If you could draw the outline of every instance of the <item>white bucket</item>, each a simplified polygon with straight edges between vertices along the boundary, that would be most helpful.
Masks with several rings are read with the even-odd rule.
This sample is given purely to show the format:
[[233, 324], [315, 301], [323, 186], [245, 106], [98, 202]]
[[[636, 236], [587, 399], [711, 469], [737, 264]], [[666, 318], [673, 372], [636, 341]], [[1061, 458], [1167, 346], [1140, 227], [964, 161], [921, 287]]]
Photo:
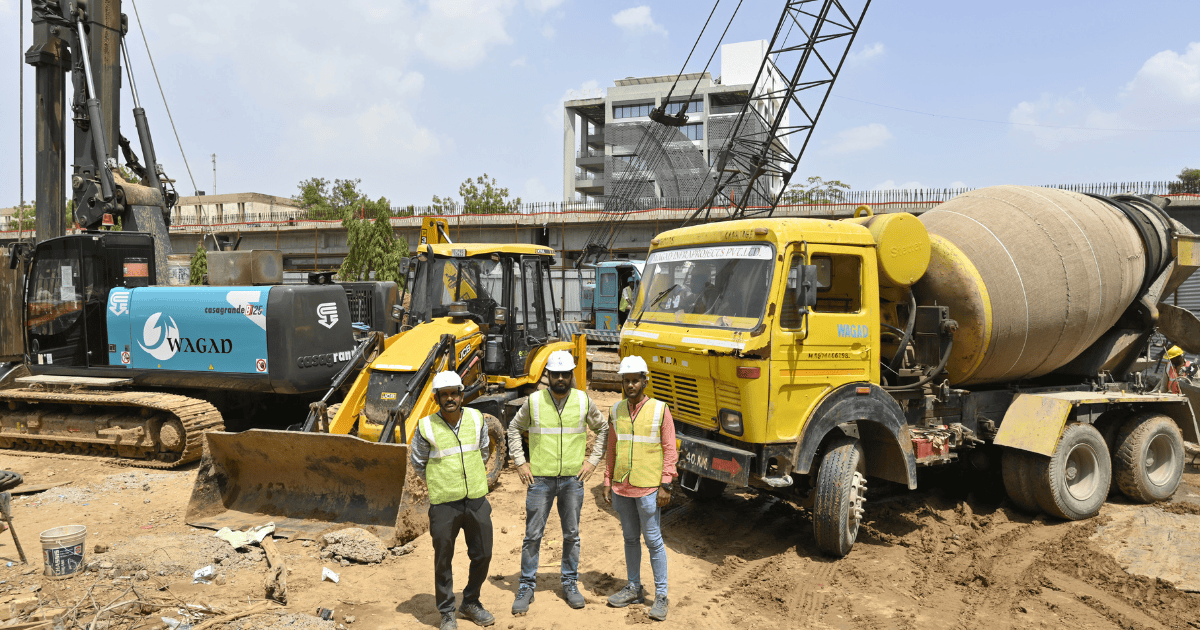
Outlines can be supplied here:
[[81, 525], [69, 525], [52, 528], [41, 532], [40, 539], [42, 545], [45, 568], [44, 575], [53, 578], [61, 579], [72, 577], [82, 569], [83, 565], [86, 531], [86, 527]]
[[191, 268], [190, 267], [192, 255], [188, 254], [173, 254], [168, 256], [167, 269], [168, 285], [173, 286], [185, 286], [189, 285], [190, 281]]

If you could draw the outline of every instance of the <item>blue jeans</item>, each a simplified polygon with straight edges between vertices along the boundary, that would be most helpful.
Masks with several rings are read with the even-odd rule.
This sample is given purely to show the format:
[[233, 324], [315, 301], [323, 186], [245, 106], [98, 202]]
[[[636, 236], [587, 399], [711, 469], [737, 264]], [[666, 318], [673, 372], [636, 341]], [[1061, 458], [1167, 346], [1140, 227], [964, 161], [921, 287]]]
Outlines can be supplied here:
[[522, 549], [520, 584], [535, 587], [540, 551], [540, 547], [550, 510], [557, 498], [563, 541], [561, 579], [563, 583], [578, 581], [578, 573], [580, 546], [579, 527], [581, 510], [584, 497], [584, 484], [574, 476], [548, 477], [536, 476], [527, 491], [526, 508], [526, 531]]
[[655, 596], [667, 596], [667, 558], [661, 530], [661, 511], [657, 505], [657, 490], [648, 496], [637, 498], [625, 497], [612, 492], [612, 504], [620, 518], [624, 542], [628, 581], [636, 585], [641, 585], [640, 573], [641, 567], [641, 539], [643, 536], [650, 555], [650, 560], [655, 582]]

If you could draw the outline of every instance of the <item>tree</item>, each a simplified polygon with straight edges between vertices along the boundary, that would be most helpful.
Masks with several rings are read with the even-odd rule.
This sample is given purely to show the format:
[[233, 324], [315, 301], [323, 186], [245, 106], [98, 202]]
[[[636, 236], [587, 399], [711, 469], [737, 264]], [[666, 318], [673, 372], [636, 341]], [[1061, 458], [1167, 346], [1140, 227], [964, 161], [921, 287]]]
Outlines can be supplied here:
[[[469, 178], [460, 185], [459, 193], [462, 198], [462, 214], [506, 214], [515, 212], [522, 202], [519, 197], [509, 200], [509, 189], [498, 186], [495, 178], [491, 178], [485, 173], [473, 180]], [[448, 196], [443, 198], [433, 195], [431, 210], [432, 214], [453, 214], [459, 206]]]
[[198, 243], [196, 252], [191, 261], [189, 283], [191, 285], [200, 285], [203, 281], [203, 276], [208, 273], [207, 258], [207, 251], [203, 246], [203, 239]]
[[347, 239], [349, 251], [337, 273], [341, 281], [370, 280], [370, 272], [375, 271], [375, 281], [402, 281], [399, 269], [400, 259], [408, 255], [408, 245], [406, 239], [396, 237], [390, 222], [391, 211], [384, 197], [375, 203], [365, 202], [359, 212], [350, 212], [341, 223], [347, 230]]
[[1184, 167], [1178, 176], [1178, 182], [1170, 182], [1168, 192], [1173, 194], [1180, 193], [1200, 193], [1200, 169], [1189, 168]]
[[846, 198], [844, 191], [851, 189], [850, 185], [838, 180], [825, 180], [818, 176], [812, 176], [807, 179], [806, 183], [790, 185], [782, 196], [779, 203], [785, 205], [828, 204], [844, 202]]
[[373, 203], [359, 188], [362, 179], [336, 179], [331, 182], [327, 179], [314, 177], [303, 181], [298, 186], [300, 194], [293, 198], [306, 212], [306, 218], [331, 220], [344, 219], [352, 210], [356, 210], [364, 203]]

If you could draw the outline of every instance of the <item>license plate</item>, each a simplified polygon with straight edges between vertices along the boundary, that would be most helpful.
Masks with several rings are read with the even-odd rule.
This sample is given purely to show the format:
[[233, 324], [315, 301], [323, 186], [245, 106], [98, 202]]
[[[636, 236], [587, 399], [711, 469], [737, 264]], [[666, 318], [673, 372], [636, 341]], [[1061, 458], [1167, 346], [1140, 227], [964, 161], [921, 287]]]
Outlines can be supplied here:
[[709, 478], [739, 486], [747, 486], [753, 453], [739, 449], [732, 448], [713, 441], [684, 437], [679, 440], [679, 459], [678, 468]]

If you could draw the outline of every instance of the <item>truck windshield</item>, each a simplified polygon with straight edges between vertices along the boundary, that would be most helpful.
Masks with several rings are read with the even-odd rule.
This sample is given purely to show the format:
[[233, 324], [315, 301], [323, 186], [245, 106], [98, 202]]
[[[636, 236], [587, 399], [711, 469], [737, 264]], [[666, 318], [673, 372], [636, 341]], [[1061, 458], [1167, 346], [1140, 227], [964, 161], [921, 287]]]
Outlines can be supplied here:
[[763, 315], [773, 275], [774, 249], [772, 245], [754, 243], [661, 250], [651, 253], [646, 263], [639, 298], [631, 316], [633, 321], [657, 322], [690, 326], [751, 329], [757, 326]]

